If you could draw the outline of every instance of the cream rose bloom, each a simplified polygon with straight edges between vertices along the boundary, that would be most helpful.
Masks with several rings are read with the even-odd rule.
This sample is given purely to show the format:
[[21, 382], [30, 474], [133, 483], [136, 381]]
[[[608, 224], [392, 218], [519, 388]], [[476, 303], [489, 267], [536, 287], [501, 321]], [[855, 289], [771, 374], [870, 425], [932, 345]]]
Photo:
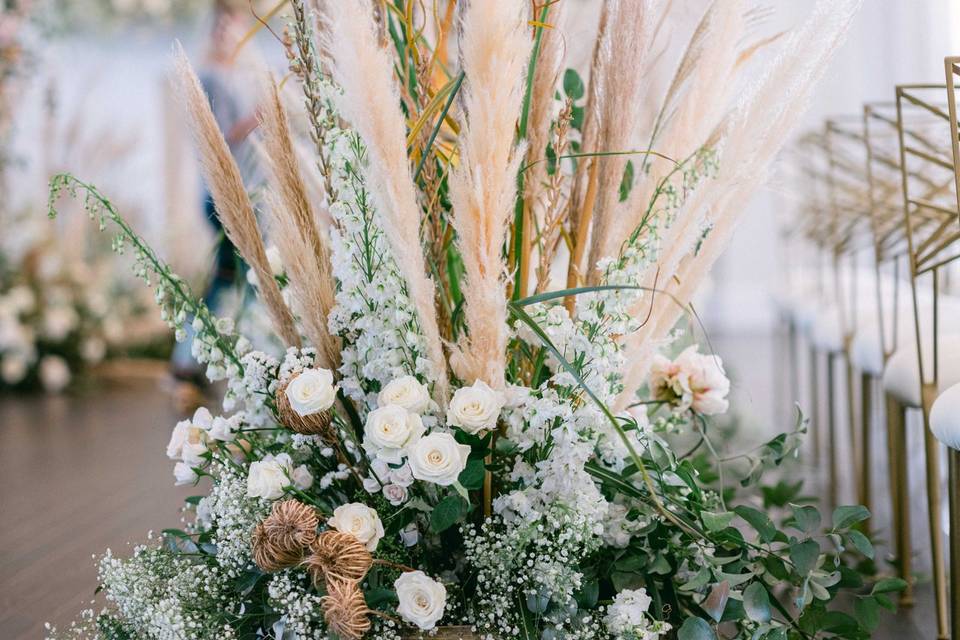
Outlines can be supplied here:
[[460, 427], [472, 435], [481, 431], [495, 429], [503, 403], [503, 397], [481, 380], [477, 380], [472, 386], [458, 389], [451, 400], [447, 413], [447, 424]]
[[337, 391], [333, 378], [333, 373], [327, 369], [317, 368], [319, 369], [306, 369], [290, 381], [285, 390], [286, 397], [294, 411], [301, 416], [306, 416], [324, 412], [332, 406], [336, 398]]
[[285, 487], [291, 485], [292, 460], [288, 454], [283, 453], [276, 456], [268, 454], [262, 460], [251, 463], [248, 474], [247, 485], [247, 497], [275, 500], [283, 496]]
[[469, 446], [458, 443], [450, 433], [435, 432], [422, 438], [410, 448], [408, 463], [414, 478], [443, 486], [449, 486], [454, 484], [465, 467], [471, 450]]
[[350, 503], [336, 508], [332, 516], [327, 522], [330, 527], [342, 532], [351, 534], [366, 546], [367, 550], [371, 552], [375, 551], [380, 540], [384, 535], [384, 529], [381, 521], [376, 511], [361, 503]]
[[174, 468], [175, 486], [193, 485], [198, 479], [198, 475], [189, 464], [182, 462], [177, 462]]
[[387, 405], [374, 410], [368, 414], [365, 426], [363, 446], [370, 455], [392, 464], [400, 464], [407, 449], [421, 437], [425, 430], [420, 416], [399, 405]]
[[191, 419], [178, 422], [174, 429], [167, 447], [166, 453], [170, 459], [181, 460], [191, 466], [198, 466], [203, 463], [202, 455], [208, 451], [209, 432], [213, 419], [209, 411], [202, 407], [197, 409]]
[[691, 396], [691, 408], [698, 413], [705, 415], [713, 415], [725, 413], [728, 408], [727, 396], [729, 392], [730, 383], [725, 373], [721, 358], [715, 355], [698, 353], [698, 347], [694, 345], [686, 349], [676, 358], [675, 362], [686, 375]]
[[377, 396], [378, 406], [383, 407], [390, 405], [398, 405], [411, 412], [422, 415], [429, 407], [430, 397], [428, 388], [417, 380], [414, 376], [407, 375], [393, 380], [383, 387]]
[[421, 571], [404, 572], [395, 582], [394, 586], [399, 600], [397, 611], [403, 619], [425, 631], [433, 629], [444, 614], [447, 596], [445, 587], [425, 574]]

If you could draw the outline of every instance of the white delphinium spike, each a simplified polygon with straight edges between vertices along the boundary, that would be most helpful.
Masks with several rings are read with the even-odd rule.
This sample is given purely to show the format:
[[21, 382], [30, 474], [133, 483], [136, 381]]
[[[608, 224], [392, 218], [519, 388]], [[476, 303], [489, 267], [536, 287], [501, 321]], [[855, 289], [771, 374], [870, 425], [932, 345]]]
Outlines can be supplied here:
[[452, 220], [465, 269], [464, 312], [469, 335], [454, 348], [451, 363], [457, 375], [468, 384], [481, 379], [497, 388], [503, 387], [508, 335], [506, 300], [506, 265], [503, 259], [503, 247], [516, 196], [516, 175], [523, 153], [514, 144], [515, 126], [523, 98], [523, 79], [531, 47], [524, 3], [503, 2], [491, 3], [471, 2], [464, 11], [460, 43], [462, 63], [466, 78], [463, 101], [466, 116], [459, 139], [460, 165], [450, 174], [449, 191], [454, 214]]

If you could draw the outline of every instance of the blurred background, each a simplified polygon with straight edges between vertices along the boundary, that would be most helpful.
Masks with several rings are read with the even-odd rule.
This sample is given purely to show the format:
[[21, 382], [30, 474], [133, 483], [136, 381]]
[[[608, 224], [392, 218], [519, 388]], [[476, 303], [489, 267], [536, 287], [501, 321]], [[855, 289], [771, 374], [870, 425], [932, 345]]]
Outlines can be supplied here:
[[[0, 240], [9, 254], [29, 253], [34, 237], [47, 235], [47, 181], [53, 172], [69, 171], [101, 188], [176, 271], [191, 281], [203, 281], [213, 260], [215, 231], [204, 222], [203, 199], [194, 153], [168, 80], [173, 42], [180, 41], [194, 61], [208, 55], [214, 26], [210, 2], [198, 0], [0, 0], [0, 47], [6, 46], [5, 73], [17, 74], [9, 94], [0, 96], [9, 106], [7, 176], [0, 186], [0, 210], [22, 222], [0, 226]], [[94, 573], [88, 554], [141, 537], [146, 529], [164, 523], [185, 494], [170, 488], [169, 467], [160, 451], [177, 412], [162, 390], [169, 387], [165, 359], [158, 367], [126, 369], [120, 373], [121, 390], [109, 404], [85, 394], [46, 398], [20, 390], [0, 395], [0, 513], [20, 519], [21, 527], [5, 527], [0, 537], [0, 628], [4, 637], [37, 637], [36, 617], [28, 609], [38, 598], [47, 600], [37, 608], [70, 619]], [[737, 235], [697, 303], [716, 351], [723, 356], [734, 381], [733, 405], [748, 438], [757, 438], [786, 426], [793, 401], [785, 379], [775, 296], [787, 280], [782, 230], [804, 215], [796, 185], [780, 173], [750, 204]], [[798, 132], [821, 126], [825, 117], [860, 113], [863, 102], [892, 99], [897, 82], [943, 81], [943, 57], [960, 52], [960, 0], [866, 0], [847, 41], [835, 57]], [[266, 66], [282, 77], [287, 63], [278, 40], [283, 22], [271, 16], [275, 2], [234, 0], [243, 15], [241, 72], [253, 74]], [[37, 522], [49, 528], [59, 523], [29, 495], [15, 489], [38, 484], [68, 500], [103, 492], [102, 511], [84, 512], [86, 518], [124, 516], [77, 540], [65, 532], [25, 545]], [[563, 29], [572, 58], [585, 68], [589, 53], [576, 47], [595, 26], [600, 0], [564, 0], [578, 5]], [[83, 254], [95, 231], [77, 211], [68, 211], [53, 225], [62, 245]], [[773, 33], [790, 28], [810, 9], [805, 1], [771, 0], [765, 29]], [[41, 560], [64, 571], [56, 593], [45, 593], [50, 585], [30, 581], [35, 562]], [[101, 330], [110, 350], [114, 333], [126, 334], [157, 319], [149, 312], [130, 313], [125, 326]], [[60, 464], [40, 478], [27, 473], [38, 461], [71, 461], [75, 468], [99, 470], [81, 477]], [[125, 416], [119, 431], [103, 434], [95, 428], [119, 414]], [[706, 3], [699, 0], [677, 7], [694, 19]], [[39, 443], [32, 435], [39, 422], [54, 425]], [[272, 28], [257, 28], [260, 16]], [[69, 509], [56, 518], [72, 518]], [[46, 377], [57, 380], [52, 366]], [[130, 479], [118, 489], [118, 478]]]

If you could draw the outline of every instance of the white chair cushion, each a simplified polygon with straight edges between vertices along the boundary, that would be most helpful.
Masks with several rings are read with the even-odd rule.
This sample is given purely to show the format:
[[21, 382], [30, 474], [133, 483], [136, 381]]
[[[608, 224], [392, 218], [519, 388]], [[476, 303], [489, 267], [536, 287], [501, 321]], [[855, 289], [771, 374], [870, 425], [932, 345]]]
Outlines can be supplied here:
[[940, 442], [954, 449], [960, 449], [960, 383], [947, 389], [938, 396], [931, 409], [930, 420], [931, 430]]
[[[911, 341], [900, 346], [890, 359], [883, 374], [883, 389], [904, 405], [917, 407], [921, 406], [920, 387], [920, 378], [915, 343]], [[960, 383], [960, 334], [953, 334], [940, 337], [939, 354], [939, 387], [941, 391]], [[924, 366], [928, 374], [932, 371], [933, 361], [932, 343], [923, 346]]]

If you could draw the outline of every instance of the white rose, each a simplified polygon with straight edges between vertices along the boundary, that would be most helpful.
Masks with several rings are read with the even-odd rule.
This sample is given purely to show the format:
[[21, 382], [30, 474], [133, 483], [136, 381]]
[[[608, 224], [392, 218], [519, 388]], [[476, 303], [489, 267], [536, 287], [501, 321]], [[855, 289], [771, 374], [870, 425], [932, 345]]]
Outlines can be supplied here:
[[221, 416], [218, 416], [213, 419], [210, 427], [208, 431], [210, 438], [224, 442], [230, 442], [236, 438], [236, 430], [239, 426], [238, 416], [232, 416], [228, 419]]
[[447, 414], [447, 422], [451, 425], [457, 426], [472, 434], [495, 428], [503, 403], [503, 397], [481, 380], [477, 380], [472, 386], [458, 389], [451, 400]]
[[422, 436], [425, 430], [419, 415], [411, 412], [399, 405], [388, 405], [372, 411], [368, 414], [365, 426], [363, 447], [369, 454], [389, 463], [399, 464], [408, 448]]
[[192, 485], [198, 480], [198, 476], [191, 465], [183, 462], [177, 462], [174, 468], [175, 486]]
[[419, 382], [414, 376], [406, 375], [391, 381], [380, 391], [377, 397], [378, 404], [381, 408], [390, 405], [398, 405], [413, 413], [422, 414], [428, 409], [430, 402], [430, 396], [427, 387]]
[[392, 506], [399, 506], [405, 503], [408, 497], [408, 492], [406, 488], [400, 485], [394, 484], [387, 484], [383, 489], [383, 495]]
[[39, 373], [41, 382], [45, 390], [56, 393], [62, 391], [69, 383], [71, 379], [71, 375], [69, 367], [64, 359], [58, 356], [51, 355], [47, 355], [40, 360], [39, 367]]
[[686, 349], [676, 358], [675, 363], [687, 376], [690, 392], [692, 396], [691, 407], [694, 411], [704, 415], [714, 415], [726, 412], [728, 407], [727, 396], [729, 392], [730, 384], [719, 356], [698, 353], [698, 347], [694, 345]]
[[403, 619], [425, 631], [434, 628], [443, 615], [446, 602], [446, 589], [442, 584], [429, 577], [421, 571], [404, 572], [394, 583], [395, 588], [399, 601], [397, 611]]
[[290, 476], [292, 472], [292, 462], [288, 454], [280, 454], [276, 456], [269, 454], [261, 460], [251, 463], [248, 473], [247, 486], [247, 496], [274, 500], [280, 498], [284, 492], [284, 488], [290, 485]]
[[207, 409], [200, 407], [195, 413], [192, 419], [178, 422], [174, 429], [167, 447], [167, 454], [170, 459], [177, 459], [193, 466], [198, 466], [204, 462], [202, 457], [208, 450], [209, 435], [207, 429], [212, 425], [212, 417]]
[[295, 487], [300, 490], [304, 491], [312, 487], [314, 481], [314, 477], [310, 472], [306, 465], [300, 465], [294, 469], [291, 475], [291, 479]]
[[450, 486], [456, 482], [460, 474], [466, 466], [470, 450], [469, 446], [458, 443], [449, 433], [435, 432], [420, 439], [411, 449], [409, 453], [409, 464], [414, 478], [444, 486]]
[[290, 381], [285, 390], [286, 397], [294, 411], [301, 416], [313, 415], [327, 410], [334, 404], [337, 390], [333, 382], [333, 375], [331, 370], [322, 369], [306, 369]]
[[411, 547], [416, 545], [419, 541], [419, 531], [415, 522], [410, 522], [400, 533], [401, 542], [403, 543], [405, 547]]
[[396, 469], [390, 469], [388, 475], [391, 483], [406, 488], [413, 484], [414, 480], [411, 470], [408, 464], [404, 464]]
[[381, 521], [376, 511], [361, 503], [350, 503], [336, 508], [332, 516], [326, 524], [339, 531], [353, 535], [362, 543], [366, 545], [367, 550], [371, 552], [375, 551], [380, 540], [384, 535], [384, 529]]

